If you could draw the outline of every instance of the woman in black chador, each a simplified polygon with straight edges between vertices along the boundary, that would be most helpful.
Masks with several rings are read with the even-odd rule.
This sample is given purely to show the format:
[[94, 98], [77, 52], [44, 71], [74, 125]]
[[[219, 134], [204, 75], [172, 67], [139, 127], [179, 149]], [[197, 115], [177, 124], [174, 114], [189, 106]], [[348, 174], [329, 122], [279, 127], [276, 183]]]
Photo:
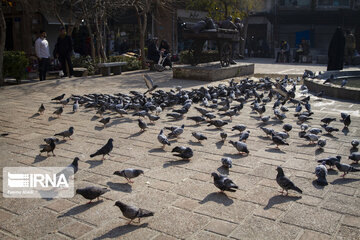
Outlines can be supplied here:
[[328, 51], [328, 63], [327, 70], [342, 70], [343, 68], [344, 57], [345, 37], [343, 31], [341, 27], [337, 27], [337, 28], [331, 40]]

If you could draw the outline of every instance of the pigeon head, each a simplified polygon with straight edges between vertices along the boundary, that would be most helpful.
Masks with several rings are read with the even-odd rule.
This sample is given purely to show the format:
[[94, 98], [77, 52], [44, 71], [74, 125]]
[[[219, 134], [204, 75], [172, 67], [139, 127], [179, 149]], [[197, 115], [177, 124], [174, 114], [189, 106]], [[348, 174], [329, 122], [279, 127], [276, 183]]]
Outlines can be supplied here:
[[235, 142], [231, 140], [228, 142], [233, 145], [235, 144]]
[[144, 171], [139, 169], [135, 169], [134, 172], [136, 175], [144, 174]]
[[112, 174], [115, 175], [122, 176], [122, 175], [120, 171], [116, 171]]
[[81, 194], [85, 191], [82, 191], [85, 189], [77, 189], [76, 192], [76, 194]]
[[112, 138], [111, 138], [107, 141], [110, 143], [111, 142], [112, 144], [113, 140]]
[[284, 175], [283, 169], [282, 169], [279, 165], [276, 169], [279, 175]]
[[73, 132], [74, 130], [73, 126], [72, 128], [71, 126], [69, 129], [69, 132]]
[[340, 161], [341, 160], [341, 156], [336, 156], [337, 160]]
[[183, 130], [185, 125], [183, 124], [182, 124], [181, 127]]
[[72, 163], [75, 167], [76, 166], [78, 165], [78, 161], [81, 160], [77, 157], [75, 157]]
[[215, 178], [213, 179], [218, 179], [219, 177], [219, 175], [215, 172], [214, 172], [210, 175], [213, 177]]
[[321, 164], [325, 166], [326, 165], [326, 161], [322, 161]]

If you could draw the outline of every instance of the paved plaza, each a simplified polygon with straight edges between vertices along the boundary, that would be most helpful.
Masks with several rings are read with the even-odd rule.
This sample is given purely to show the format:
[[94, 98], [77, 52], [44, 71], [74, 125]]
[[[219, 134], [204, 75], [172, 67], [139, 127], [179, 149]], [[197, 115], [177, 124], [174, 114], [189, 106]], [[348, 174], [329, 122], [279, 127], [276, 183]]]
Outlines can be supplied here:
[[[323, 152], [298, 136], [300, 129], [294, 116], [295, 106], [289, 103], [287, 117], [283, 122], [273, 119], [265, 126], [281, 131], [283, 123], [291, 123], [293, 127], [288, 140], [289, 146], [280, 146], [280, 152], [259, 127], [260, 123], [257, 113], [251, 111], [249, 101], [238, 115], [222, 129], [230, 135], [224, 143], [220, 141], [220, 130], [206, 124], [196, 126], [193, 121], [185, 119], [174, 121], [164, 115], [171, 110], [165, 110], [158, 121], [143, 132], [139, 131], [136, 117], [131, 114], [122, 116], [109, 112], [104, 115], [112, 117], [108, 127], [103, 128], [95, 114], [95, 110], [81, 107], [78, 113], [72, 113], [72, 103], [65, 107], [64, 112], [60, 118], [54, 119], [51, 114], [59, 105], [49, 100], [65, 92], [67, 98], [72, 94], [80, 95], [93, 93], [114, 94], [136, 90], [142, 92], [146, 90], [142, 75], [144, 71], [124, 73], [118, 76], [59, 79], [0, 88], [0, 133], [10, 133], [0, 139], [0, 167], [39, 166], [63, 167], [69, 165], [75, 157], [80, 157], [79, 170], [75, 176], [76, 188], [94, 185], [111, 189], [97, 201], [88, 205], [87, 200], [78, 195], [69, 199], [13, 199], [0, 197], [0, 239], [146, 239], [161, 240], [170, 239], [298, 239], [302, 240], [317, 239], [360, 239], [360, 172], [348, 174], [344, 180], [337, 171], [329, 171], [328, 179], [329, 185], [322, 188], [316, 185], [314, 171], [318, 159], [341, 154], [343, 163], [353, 163], [348, 159], [351, 149], [350, 140], [360, 137], [360, 102], [350, 102], [325, 97], [321, 99], [312, 96], [310, 101], [314, 114], [308, 123], [313, 127], [320, 127], [320, 119], [327, 117], [338, 118], [331, 126], [341, 129], [332, 136], [325, 134], [321, 137], [328, 140]], [[198, 81], [172, 79], [172, 71], [166, 71], [161, 73], [145, 71], [151, 76], [160, 89], [167, 91], [181, 84], [185, 90], [223, 83], [228, 84], [229, 80], [209, 83]], [[227, 174], [239, 186], [239, 190], [233, 193], [221, 194], [213, 184], [211, 172], [222, 171], [220, 160], [224, 156], [233, 158], [233, 166]], [[140, 224], [127, 225], [128, 221], [114, 204], [117, 200], [156, 212], [153, 217], [142, 219]], [[38, 155], [44, 138], [65, 130], [71, 126], [75, 129], [73, 140], [60, 141], [54, 152], [57, 156], [43, 157]], [[156, 136], [164, 126], [179, 126], [185, 123], [185, 130], [181, 137], [163, 150]], [[307, 66], [301, 65], [264, 64], [255, 66], [256, 73], [301, 74]], [[245, 124], [251, 133], [247, 143], [250, 152], [249, 156], [241, 156], [228, 140], [238, 140], [240, 134], [230, 129], [237, 124]], [[275, 180], [278, 165], [283, 167], [285, 174], [303, 191], [301, 195], [291, 190], [287, 197], [279, 194], [280, 189]], [[133, 184], [128, 184], [125, 179], [112, 174], [117, 170], [121, 170], [129, 167], [142, 169], [146, 173], [135, 179]], [[194, 154], [190, 161], [181, 161], [172, 155], [171, 148], [182, 145], [192, 147]], [[101, 162], [101, 155], [91, 159], [89, 155], [104, 145], [109, 138], [114, 138], [114, 149], [111, 155]], [[348, 131], [343, 130], [343, 124], [340, 120], [340, 112], [350, 113], [352, 122]], [[208, 140], [198, 143], [190, 134], [198, 130], [207, 136]], [[42, 102], [46, 109], [44, 116], [34, 116]], [[266, 115], [273, 117], [272, 102], [267, 104]], [[200, 115], [192, 106], [186, 116]], [[315, 66], [309, 70], [324, 70], [324, 66]]]

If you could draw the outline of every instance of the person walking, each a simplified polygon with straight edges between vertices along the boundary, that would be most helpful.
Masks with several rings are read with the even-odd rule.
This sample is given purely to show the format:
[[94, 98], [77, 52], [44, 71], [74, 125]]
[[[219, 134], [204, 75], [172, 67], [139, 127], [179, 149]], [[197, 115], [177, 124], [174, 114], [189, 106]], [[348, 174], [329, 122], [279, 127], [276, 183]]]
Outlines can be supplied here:
[[39, 80], [41, 81], [46, 80], [46, 73], [49, 67], [50, 61], [49, 44], [47, 40], [46, 41], [46, 36], [47, 36], [45, 31], [42, 30], [41, 29], [39, 38], [35, 41], [35, 51], [37, 56], [39, 60]]
[[354, 36], [350, 30], [348, 30], [346, 31], [345, 42], [345, 60], [345, 64], [349, 65], [352, 63], [352, 59], [356, 48], [356, 41]]
[[68, 76], [67, 67], [68, 65], [69, 73], [69, 77], [73, 77], [73, 66], [71, 61], [71, 57], [73, 50], [72, 41], [71, 36], [67, 35], [66, 31], [64, 27], [61, 27], [60, 30], [59, 37], [58, 37], [54, 52], [56, 57], [58, 57], [61, 64], [63, 73], [64, 73], [63, 77], [64, 77]]
[[343, 31], [341, 27], [337, 27], [337, 28], [330, 42], [330, 44], [328, 50], [328, 62], [327, 69], [328, 71], [335, 70], [341, 70], [343, 69], [344, 59], [345, 39], [345, 37]]

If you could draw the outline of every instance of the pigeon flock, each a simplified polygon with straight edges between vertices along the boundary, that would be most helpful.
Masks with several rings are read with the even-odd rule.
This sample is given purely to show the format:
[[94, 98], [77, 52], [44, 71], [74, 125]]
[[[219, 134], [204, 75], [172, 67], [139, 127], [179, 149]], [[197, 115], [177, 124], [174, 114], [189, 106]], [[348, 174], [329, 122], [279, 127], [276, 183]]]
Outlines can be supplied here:
[[[240, 114], [246, 104], [250, 107], [251, 113], [256, 115], [249, 121], [258, 121], [258, 127], [266, 134], [262, 138], [269, 142], [270, 147], [276, 152], [281, 152], [284, 145], [290, 145], [293, 139], [308, 141], [308, 146], [323, 150], [334, 134], [339, 134], [339, 129], [332, 126], [334, 121], [342, 121], [346, 130], [351, 126], [350, 114], [341, 113], [340, 120], [328, 117], [322, 119], [316, 124], [320, 127], [310, 126], [317, 123], [313, 121], [312, 102], [313, 95], [301, 96], [308, 94], [306, 86], [300, 84], [300, 78], [294, 79], [286, 77], [281, 79], [260, 78], [258, 82], [247, 78], [236, 82], [232, 79], [229, 83], [221, 83], [217, 86], [210, 86], [189, 90], [185, 90], [179, 85], [167, 92], [158, 88], [153, 82], [149, 75], [144, 74], [144, 79], [148, 90], [143, 93], [131, 90], [129, 94], [117, 93], [113, 95], [107, 94], [100, 94], [72, 95], [66, 99], [64, 94], [50, 99], [62, 105], [53, 112], [59, 119], [67, 104], [73, 101], [73, 113], [83, 110], [92, 111], [101, 118], [100, 122], [105, 128], [113, 119], [114, 114], [121, 117], [125, 115], [132, 116], [132, 124], [142, 132], [146, 133], [149, 124], [156, 127], [156, 122], [160, 119], [167, 119], [169, 123], [180, 122], [185, 119], [193, 121], [195, 125], [186, 125], [182, 123], [177, 126], [169, 126], [159, 129], [157, 139], [163, 151], [172, 153], [182, 161], [202, 161], [196, 158], [196, 152], [189, 146], [183, 146], [175, 143], [184, 136], [184, 132], [189, 131], [192, 137], [191, 141], [205, 148], [208, 141], [206, 134], [196, 129], [205, 125], [209, 128], [220, 133], [217, 138], [224, 144], [228, 143], [245, 158], [251, 154], [246, 141], [255, 137], [245, 124], [237, 124], [236, 121], [247, 122]], [[334, 171], [334, 167], [344, 175], [360, 171], [359, 168], [341, 162], [341, 156], [330, 156], [325, 158], [314, 161], [314, 173], [317, 179], [316, 183], [320, 186], [328, 185], [326, 178], [328, 171]], [[219, 167], [227, 169], [228, 175], [223, 175], [214, 171], [211, 174], [214, 186], [221, 191], [235, 192], [239, 187], [231, 180], [229, 171], [236, 162], [229, 157], [222, 157], [219, 162]], [[154, 212], [126, 204], [121, 201], [116, 201], [114, 206], [118, 206], [124, 217], [130, 219], [130, 223], [135, 219], [153, 216]], [[52, 137], [44, 138], [46, 144], [39, 153], [51, 153], [55, 156], [54, 151], [59, 140], [54, 136], [71, 139], [76, 136], [74, 127], [70, 126], [68, 130], [57, 133]], [[274, 172], [274, 176], [283, 193], [292, 190], [302, 194], [301, 186], [298, 186], [287, 177], [282, 167], [278, 166]], [[76, 193], [91, 201], [111, 190], [104, 188], [93, 186], [78, 188]], [[94, 149], [88, 154], [91, 158], [101, 156], [101, 160], [105, 160], [105, 156], [109, 156], [114, 147], [113, 142], [117, 140], [115, 136], [107, 141], [100, 149]], [[126, 168], [112, 174], [125, 178], [129, 184], [133, 183], [133, 179], [145, 173], [140, 169]], [[355, 139], [351, 141], [352, 150], [348, 158], [357, 164], [360, 160], [360, 152], [358, 152], [359, 140]], [[237, 133], [239, 138], [226, 141], [229, 133], [223, 130], [224, 125], [231, 125], [231, 131]], [[292, 113], [298, 121], [283, 124], [284, 119]], [[74, 173], [78, 171], [78, 158], [75, 158], [70, 167], [74, 168]], [[37, 113], [43, 115], [47, 110], [42, 103]], [[291, 134], [293, 128], [299, 128], [299, 136]], [[188, 112], [193, 107], [196, 111], [196, 115], [189, 116]], [[269, 126], [280, 124], [282, 128], [274, 129]], [[319, 93], [314, 96], [320, 100], [324, 93]], [[300, 96], [295, 92], [300, 85]], [[103, 116], [112, 113], [110, 117]]]

